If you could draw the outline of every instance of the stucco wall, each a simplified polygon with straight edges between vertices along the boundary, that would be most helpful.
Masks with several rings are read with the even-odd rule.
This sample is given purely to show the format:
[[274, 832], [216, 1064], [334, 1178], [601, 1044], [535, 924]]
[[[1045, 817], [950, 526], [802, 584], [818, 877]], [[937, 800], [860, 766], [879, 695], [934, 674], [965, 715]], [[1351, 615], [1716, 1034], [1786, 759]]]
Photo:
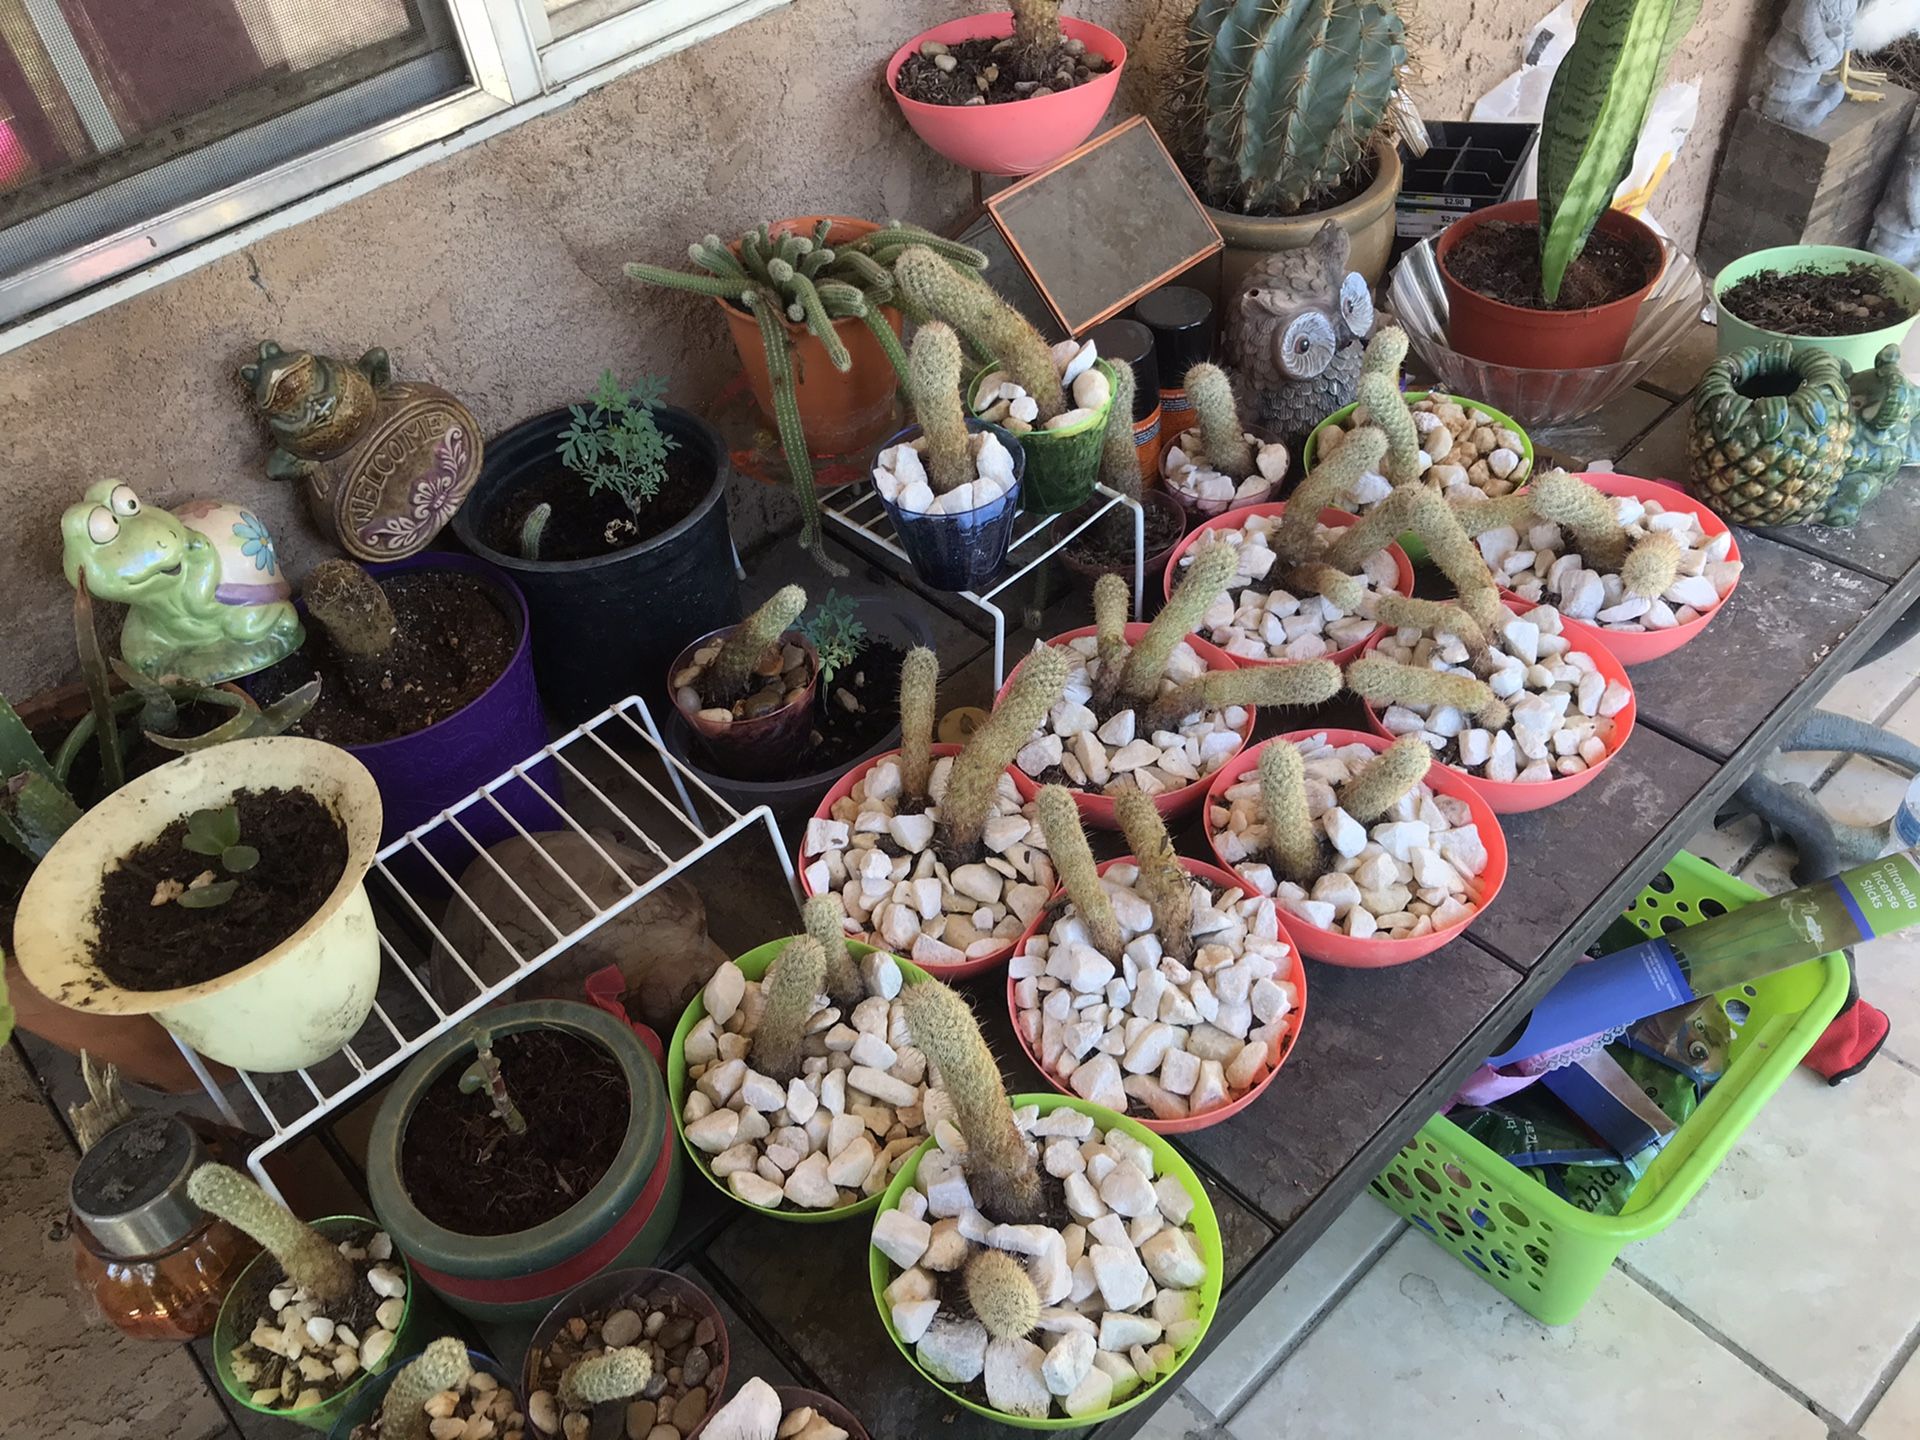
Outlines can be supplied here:
[[[899, 215], [938, 227], [968, 204], [968, 179], [917, 144], [880, 87], [879, 67], [901, 38], [964, 10], [956, 0], [796, 0], [788, 7], [624, 78], [561, 109], [0, 358], [0, 575], [6, 609], [0, 691], [19, 696], [70, 673], [69, 595], [58, 573], [57, 514], [95, 477], [120, 476], [156, 503], [215, 493], [250, 503], [271, 523], [296, 576], [320, 554], [294, 495], [261, 477], [264, 446], [232, 374], [262, 337], [353, 356], [372, 343], [388, 347], [400, 374], [439, 381], [466, 398], [488, 432], [582, 394], [602, 368], [672, 375], [674, 400], [697, 407], [726, 381], [732, 353], [706, 302], [639, 290], [620, 275], [625, 259], [678, 260], [689, 238], [795, 212]], [[1422, 108], [1433, 117], [1456, 115], [1516, 62], [1519, 37], [1546, 0], [1427, 0]], [[1740, 88], [1762, 0], [1731, 0], [1710, 8], [1675, 71], [1708, 70], [1701, 123], [1659, 201], [1659, 213], [1688, 241], [1697, 227], [1722, 122]], [[1150, 0], [1081, 0], [1069, 7], [1132, 37]], [[748, 483], [735, 498], [736, 531], [751, 532], [780, 517], [780, 496]], [[1458, 36], [1470, 37], [1471, 53], [1451, 54]]]

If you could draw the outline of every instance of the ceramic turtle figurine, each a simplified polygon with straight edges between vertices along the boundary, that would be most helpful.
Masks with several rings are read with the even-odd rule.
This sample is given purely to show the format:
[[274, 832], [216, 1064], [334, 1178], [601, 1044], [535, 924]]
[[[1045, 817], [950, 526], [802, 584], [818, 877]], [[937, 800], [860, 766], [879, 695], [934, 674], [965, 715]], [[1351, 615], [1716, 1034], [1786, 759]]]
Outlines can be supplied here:
[[276, 443], [267, 465], [269, 478], [301, 482], [316, 523], [353, 557], [365, 561], [389, 561], [424, 549], [464, 502], [480, 472], [483, 446], [476, 420], [463, 403], [442, 388], [425, 382], [395, 381], [386, 350], [371, 348], [352, 364], [308, 351], [288, 351], [272, 340], [260, 344], [257, 361], [241, 367], [240, 374]]
[[210, 685], [249, 674], [275, 664], [303, 643], [304, 633], [267, 529], [250, 510], [220, 501], [194, 501], [174, 512], [143, 506], [133, 488], [112, 479], [89, 486], [82, 501], [67, 508], [62, 517], [63, 571], [76, 588], [84, 578], [90, 596], [130, 606], [120, 641], [127, 663], [150, 676], [173, 675]]
[[1847, 527], [1857, 522], [1861, 508], [1875, 498], [1903, 467], [1920, 464], [1920, 390], [1905, 376], [1898, 345], [1887, 345], [1877, 354], [1873, 370], [1854, 375], [1850, 382], [1852, 426], [1845, 472], [1821, 515], [1821, 523]]

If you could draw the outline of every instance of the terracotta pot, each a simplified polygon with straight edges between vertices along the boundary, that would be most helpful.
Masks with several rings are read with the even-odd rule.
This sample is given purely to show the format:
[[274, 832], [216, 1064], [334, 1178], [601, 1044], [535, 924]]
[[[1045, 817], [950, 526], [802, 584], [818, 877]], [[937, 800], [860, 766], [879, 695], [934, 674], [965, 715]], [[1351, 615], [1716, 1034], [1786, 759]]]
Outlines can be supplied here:
[[1351, 244], [1349, 268], [1362, 274], [1370, 286], [1377, 286], [1385, 273], [1395, 233], [1395, 203], [1402, 185], [1403, 169], [1395, 142], [1381, 139], [1374, 146], [1377, 165], [1375, 179], [1361, 194], [1337, 206], [1290, 216], [1248, 216], [1210, 206], [1204, 207], [1225, 243], [1221, 264], [1221, 314], [1231, 312], [1223, 298], [1235, 294], [1248, 270], [1273, 252], [1306, 248], [1325, 221], [1333, 218], [1348, 234]]
[[1540, 214], [1537, 200], [1517, 200], [1488, 207], [1454, 221], [1436, 242], [1435, 252], [1449, 309], [1448, 332], [1450, 347], [1462, 354], [1488, 362], [1521, 369], [1566, 370], [1607, 365], [1620, 361], [1641, 306], [1664, 272], [1666, 251], [1658, 235], [1644, 222], [1617, 209], [1604, 212], [1594, 228], [1624, 241], [1656, 260], [1644, 285], [1628, 297], [1583, 310], [1539, 310], [1508, 304], [1477, 293], [1454, 278], [1447, 266], [1448, 256], [1476, 229], [1489, 221], [1537, 223]]
[[[803, 325], [787, 321], [795, 394], [808, 447], [813, 455], [848, 455], [871, 446], [895, 428], [896, 371], [876, 338], [861, 318], [844, 318], [834, 322], [834, 330], [852, 358], [850, 369], [843, 373], [834, 368], [823, 345]], [[769, 425], [776, 425], [771, 382], [758, 321], [752, 314], [723, 299], [715, 299], [727, 321], [749, 385]], [[831, 221], [828, 242], [854, 239], [881, 228], [873, 222], [841, 216], [802, 216], [772, 223], [772, 231], [809, 234], [822, 218]], [[897, 336], [903, 323], [899, 311], [888, 305], [883, 312]]]

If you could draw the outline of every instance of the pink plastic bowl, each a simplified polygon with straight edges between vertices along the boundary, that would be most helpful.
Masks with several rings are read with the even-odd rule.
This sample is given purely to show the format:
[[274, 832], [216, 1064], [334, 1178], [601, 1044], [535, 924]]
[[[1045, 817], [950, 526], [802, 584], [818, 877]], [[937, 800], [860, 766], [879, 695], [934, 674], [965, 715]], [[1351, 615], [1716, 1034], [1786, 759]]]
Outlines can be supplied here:
[[1109, 69], [1074, 89], [1039, 97], [996, 104], [953, 106], [927, 104], [902, 95], [896, 80], [903, 63], [927, 40], [949, 45], [980, 38], [1000, 39], [1012, 34], [1012, 15], [1005, 11], [970, 16], [934, 27], [908, 41], [893, 54], [886, 67], [886, 84], [914, 131], [936, 152], [963, 168], [993, 175], [1024, 175], [1050, 165], [1089, 138], [1112, 102], [1128, 54], [1125, 46], [1114, 33], [1083, 20], [1061, 17], [1062, 32], [1110, 62]]
[[[1697, 620], [1662, 631], [1628, 632], [1606, 629], [1563, 616], [1565, 633], [1583, 644], [1593, 640], [1608, 648], [1624, 666], [1653, 661], [1680, 648], [1701, 633], [1734, 593], [1730, 590], [1718, 605]], [[1705, 534], [1710, 538], [1730, 531], [1729, 526], [1702, 503], [1673, 484], [1607, 472], [1581, 472], [1577, 477], [1610, 496], [1659, 501], [1665, 509], [1689, 511], [1697, 516]], [[1524, 609], [1531, 604], [1502, 587], [1502, 597]], [[1726, 558], [1738, 562], [1741, 553], [1735, 536]]]
[[[1607, 645], [1592, 637], [1608, 633], [1582, 628], [1581, 633], [1566, 632], [1571, 647], [1590, 655], [1604, 679], [1625, 685], [1629, 691], [1627, 706], [1615, 715], [1616, 729], [1611, 745], [1599, 763], [1573, 775], [1537, 783], [1498, 782], [1448, 767], [1449, 773], [1456, 774], [1498, 814], [1516, 814], [1547, 807], [1577, 792], [1598, 777], [1631, 736], [1637, 713], [1637, 699], [1626, 671]], [[1363, 700], [1369, 722], [1382, 737], [1393, 739], [1372, 704]], [[1525, 614], [1533, 607], [1514, 596], [1505, 596], [1505, 604], [1516, 614]], [[1375, 637], [1366, 647], [1371, 652], [1383, 637]]]
[[[1286, 509], [1285, 501], [1243, 506], [1216, 517], [1192, 530], [1169, 556], [1163, 576], [1163, 593], [1170, 597], [1178, 581], [1180, 561], [1198, 542], [1200, 537], [1212, 531], [1239, 527], [1255, 516], [1280, 516]], [[1397, 568], [1396, 589], [1402, 595], [1412, 596], [1415, 576], [1410, 560], [1398, 544], [1390, 544], [1387, 549]], [[1343, 667], [1362, 652], [1366, 645], [1382, 633], [1379, 626], [1361, 641], [1323, 657]], [[1350, 526], [1357, 523], [1358, 516], [1328, 506], [1322, 510], [1319, 523], [1328, 526]], [[1230, 658], [1241, 667], [1302, 663], [1297, 661], [1235, 656]], [[1198, 636], [1188, 638], [1198, 642]]]
[[[1464, 932], [1495, 901], [1507, 875], [1509, 854], [1506, 838], [1489, 803], [1457, 772], [1445, 767], [1432, 767], [1424, 781], [1434, 793], [1456, 797], [1467, 804], [1488, 855], [1488, 864], [1480, 879], [1483, 889], [1480, 906], [1471, 914], [1447, 929], [1414, 939], [1357, 939], [1313, 926], [1297, 915], [1282, 910], [1301, 951], [1310, 959], [1347, 968], [1386, 968], [1414, 961], [1438, 949]], [[1255, 768], [1265, 746], [1323, 736], [1336, 747], [1358, 742], [1380, 752], [1390, 742], [1372, 733], [1344, 729], [1314, 727], [1280, 735], [1242, 752], [1217, 771], [1209, 788], [1203, 820], [1208, 842], [1221, 866], [1230, 870], [1219, 851], [1210, 810], [1245, 773]]]
[[[1021, 936], [979, 958], [956, 964], [942, 964], [914, 961], [923, 971], [942, 979], [958, 979], [979, 973], [1006, 962], [1025, 937]], [[827, 793], [814, 813], [816, 819], [832, 818], [833, 807], [841, 800], [849, 797], [854, 787], [869, 770], [883, 761], [898, 756], [900, 751], [886, 752], [860, 764], [841, 778]], [[935, 743], [929, 748], [935, 759], [957, 755], [963, 747], [956, 744]], [[811, 858], [802, 855], [801, 859], [800, 882], [805, 895], [811, 896], [817, 893], [808, 881], [805, 872]], [[876, 933], [869, 933], [863, 937], [882, 948], [888, 948]]]
[[[1290, 957], [1285, 979], [1295, 987], [1297, 1000], [1287, 1019], [1286, 1031], [1275, 1040], [1269, 1069], [1258, 1083], [1237, 1099], [1185, 1119], [1161, 1120], [1128, 1112], [1128, 1118], [1161, 1135], [1184, 1133], [1209, 1128], [1233, 1117], [1257, 1099], [1270, 1085], [1293, 1048], [1301, 1028], [1307, 1001], [1306, 974], [1301, 959], [1301, 950], [1286, 922], [1288, 917], [1282, 912], [1278, 938], [1289, 947]], [[1007, 1000], [1015, 1034], [1021, 1046], [1052, 1087], [1063, 1094], [1072, 1095], [1071, 1087], [1049, 1071], [1023, 1029], [1014, 990], [1018, 982], [1008, 977]], [[1179, 856], [1182, 866], [1192, 875], [1216, 887], [1235, 889], [1248, 896], [1258, 894], [1252, 886], [1228, 869]], [[1038, 932], [1040, 924], [1065, 897], [1063, 891], [1058, 891], [1018, 943], [1021, 951]], [[1135, 862], [1130, 855], [1106, 861], [1097, 868], [1102, 876], [1115, 865]]]
[[[1170, 826], [1192, 813], [1203, 800], [1210, 777], [1204, 777], [1188, 785], [1153, 796], [1155, 806]], [[1076, 790], [1071, 791], [1084, 824], [1112, 831], [1119, 828], [1114, 800], [1109, 796]], [[1185, 639], [1211, 671], [1231, 671], [1242, 667], [1234, 657], [1192, 634]], [[1025, 802], [1032, 802], [1041, 787], [1015, 764], [1007, 769]], [[1091, 626], [1065, 632], [1047, 642], [1058, 647], [1098, 632]], [[1247, 717], [1240, 729], [1242, 747], [1249, 742], [1256, 720], [1255, 707], [1246, 706]], [[1149, 628], [1146, 623], [1134, 622], [1125, 627], [1128, 645], [1136, 644]], [[995, 708], [1001, 703], [1021, 669], [1017, 665], [995, 697]]]

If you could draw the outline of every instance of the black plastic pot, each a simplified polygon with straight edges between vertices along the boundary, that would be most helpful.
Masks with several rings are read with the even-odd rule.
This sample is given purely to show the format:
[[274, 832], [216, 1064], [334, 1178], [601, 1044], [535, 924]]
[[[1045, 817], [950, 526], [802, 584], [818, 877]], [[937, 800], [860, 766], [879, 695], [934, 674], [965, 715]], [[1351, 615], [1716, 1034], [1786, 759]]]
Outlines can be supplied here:
[[693, 512], [661, 535], [627, 548], [573, 561], [530, 561], [489, 547], [480, 537], [513, 499], [524, 478], [551, 463], [570, 416], [565, 408], [535, 416], [487, 442], [481, 475], [452, 525], [463, 546], [511, 574], [525, 597], [532, 624], [535, 669], [542, 698], [557, 718], [571, 725], [631, 694], [640, 693], [657, 707], [664, 694], [660, 676], [689, 639], [738, 621], [742, 616], [725, 500], [730, 467], [718, 435], [698, 417], [668, 406], [655, 412], [660, 429], [678, 441], [680, 454], [693, 457], [713, 478]]

